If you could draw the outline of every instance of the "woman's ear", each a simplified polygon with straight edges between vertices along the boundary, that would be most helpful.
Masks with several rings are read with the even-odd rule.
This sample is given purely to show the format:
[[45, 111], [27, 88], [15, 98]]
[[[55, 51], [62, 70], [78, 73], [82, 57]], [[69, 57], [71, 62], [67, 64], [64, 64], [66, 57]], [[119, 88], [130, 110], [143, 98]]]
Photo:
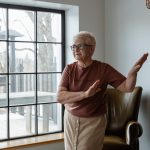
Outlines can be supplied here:
[[95, 48], [93, 45], [90, 49], [90, 55], [92, 56], [94, 52]]

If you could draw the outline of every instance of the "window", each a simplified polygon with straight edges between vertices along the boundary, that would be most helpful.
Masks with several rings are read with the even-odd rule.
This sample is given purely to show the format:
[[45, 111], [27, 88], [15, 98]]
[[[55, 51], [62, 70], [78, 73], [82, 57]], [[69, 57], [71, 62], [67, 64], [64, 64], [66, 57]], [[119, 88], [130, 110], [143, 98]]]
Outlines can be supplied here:
[[56, 93], [61, 74], [64, 66], [64, 57], [65, 37], [64, 33], [65, 15], [65, 11], [25, 6], [0, 4], [0, 141], [45, 134], [61, 132], [63, 128], [62, 123], [62, 105], [58, 104], [56, 100]]

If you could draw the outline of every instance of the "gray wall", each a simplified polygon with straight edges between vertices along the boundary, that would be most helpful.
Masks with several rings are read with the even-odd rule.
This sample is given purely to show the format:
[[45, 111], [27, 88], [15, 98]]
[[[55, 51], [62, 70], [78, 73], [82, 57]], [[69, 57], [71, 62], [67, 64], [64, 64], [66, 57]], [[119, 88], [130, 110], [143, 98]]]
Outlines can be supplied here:
[[[105, 61], [111, 64], [118, 69], [125, 75], [127, 75], [128, 71], [132, 66], [137, 59], [145, 52], [150, 52], [150, 10], [145, 7], [146, 0], [105, 0], [105, 37]], [[137, 85], [141, 85], [143, 88], [143, 95], [140, 110], [139, 121], [143, 127], [143, 134], [140, 140], [140, 150], [150, 150], [150, 119], [149, 115], [150, 113], [150, 77], [149, 79], [150, 71], [150, 56], [147, 61], [139, 72], [137, 80]]]

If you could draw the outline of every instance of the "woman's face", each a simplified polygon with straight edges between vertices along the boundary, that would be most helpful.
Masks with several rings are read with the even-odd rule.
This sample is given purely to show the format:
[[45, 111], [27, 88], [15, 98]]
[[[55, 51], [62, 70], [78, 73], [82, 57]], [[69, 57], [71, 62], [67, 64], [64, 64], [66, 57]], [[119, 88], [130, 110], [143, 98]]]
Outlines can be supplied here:
[[73, 55], [75, 59], [80, 61], [84, 60], [83, 61], [91, 59], [93, 52], [94, 51], [93, 46], [87, 43], [86, 43], [85, 39], [81, 38], [77, 38], [76, 40], [75, 38], [73, 45], [72, 44]]

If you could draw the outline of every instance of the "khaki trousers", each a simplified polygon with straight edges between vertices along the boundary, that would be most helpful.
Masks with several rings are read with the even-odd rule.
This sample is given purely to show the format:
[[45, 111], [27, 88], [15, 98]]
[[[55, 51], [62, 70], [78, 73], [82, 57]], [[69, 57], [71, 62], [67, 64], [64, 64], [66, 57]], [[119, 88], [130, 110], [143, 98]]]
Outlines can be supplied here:
[[77, 117], [71, 114], [66, 110], [65, 109], [64, 122], [64, 134], [65, 150], [102, 150], [104, 137], [107, 122], [106, 119], [106, 114], [96, 117], [85, 118]]

